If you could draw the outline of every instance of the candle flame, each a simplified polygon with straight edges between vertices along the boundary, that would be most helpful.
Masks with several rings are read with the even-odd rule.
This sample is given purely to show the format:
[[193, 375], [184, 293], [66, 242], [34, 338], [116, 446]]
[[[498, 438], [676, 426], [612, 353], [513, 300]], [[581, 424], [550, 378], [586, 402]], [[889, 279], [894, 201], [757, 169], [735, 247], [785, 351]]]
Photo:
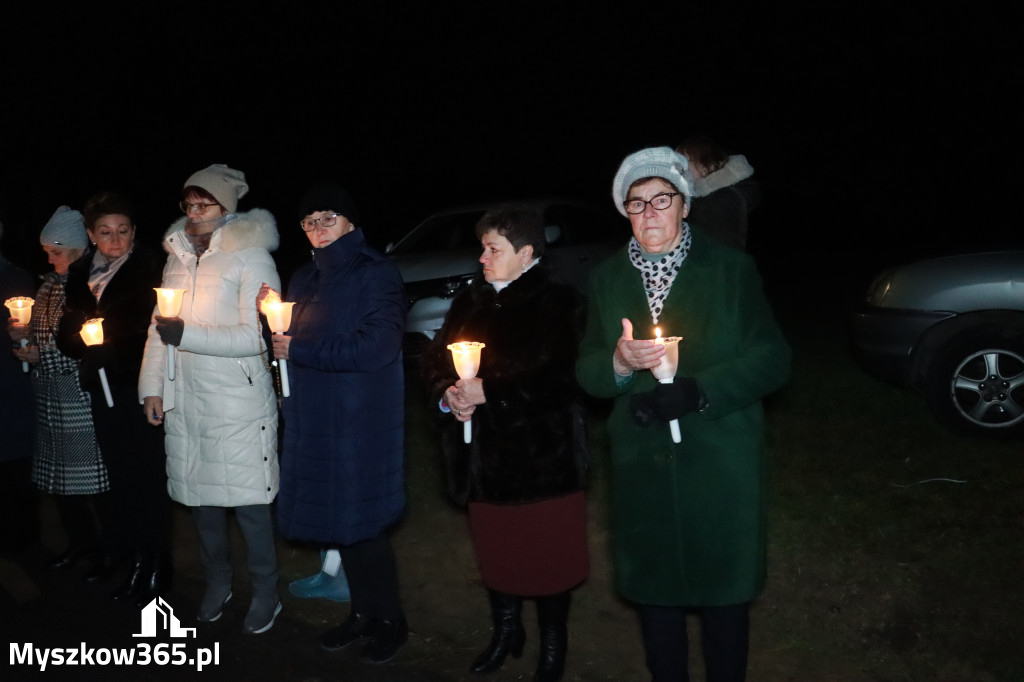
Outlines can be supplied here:
[[655, 332], [656, 338], [660, 339], [662, 335], [660, 327], [656, 327]]
[[277, 292], [270, 288], [267, 295], [264, 299], [261, 305], [261, 312], [267, 314], [268, 308], [280, 306], [282, 300]]

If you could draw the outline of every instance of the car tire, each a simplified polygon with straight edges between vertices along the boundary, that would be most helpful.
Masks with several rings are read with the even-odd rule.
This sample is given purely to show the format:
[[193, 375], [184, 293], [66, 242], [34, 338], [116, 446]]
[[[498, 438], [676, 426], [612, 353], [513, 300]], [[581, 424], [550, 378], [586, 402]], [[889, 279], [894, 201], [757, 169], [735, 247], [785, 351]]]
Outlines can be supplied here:
[[926, 395], [931, 408], [941, 422], [954, 431], [970, 435], [1009, 436], [1024, 433], [1024, 328], [1015, 326], [986, 325], [966, 329], [945, 341], [933, 354], [926, 373]]

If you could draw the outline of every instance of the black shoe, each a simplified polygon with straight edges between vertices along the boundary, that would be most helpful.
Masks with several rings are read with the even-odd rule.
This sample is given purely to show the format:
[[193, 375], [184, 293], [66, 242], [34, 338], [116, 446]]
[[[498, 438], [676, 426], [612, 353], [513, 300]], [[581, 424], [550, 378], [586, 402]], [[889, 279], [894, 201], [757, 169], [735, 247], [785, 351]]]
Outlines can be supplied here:
[[148, 572], [144, 574], [141, 584], [135, 598], [136, 605], [141, 608], [145, 607], [154, 599], [165, 594], [170, 590], [173, 572], [170, 556], [164, 555], [156, 559], [150, 559]]
[[396, 621], [382, 620], [376, 621], [377, 625], [370, 641], [364, 648], [360, 657], [363, 662], [377, 664], [384, 663], [394, 658], [401, 646], [408, 641], [408, 627], [404, 617]]
[[382, 622], [360, 614], [353, 611], [341, 625], [325, 632], [316, 638], [324, 649], [331, 651], [342, 649], [357, 641], [373, 637], [377, 625]]
[[571, 593], [565, 592], [557, 595], [538, 597], [537, 602], [538, 621], [540, 628], [540, 655], [533, 682], [558, 682], [563, 677], [567, 650], [567, 624]]
[[116, 601], [132, 601], [137, 597], [151, 569], [151, 564], [148, 556], [140, 553], [136, 553], [131, 567], [123, 583], [111, 594], [111, 598]]
[[493, 629], [491, 641], [487, 647], [476, 659], [470, 668], [471, 672], [481, 674], [489, 673], [500, 669], [509, 654], [516, 658], [521, 657], [525, 641], [525, 631], [521, 621], [522, 597], [491, 591], [489, 595], [492, 615]]

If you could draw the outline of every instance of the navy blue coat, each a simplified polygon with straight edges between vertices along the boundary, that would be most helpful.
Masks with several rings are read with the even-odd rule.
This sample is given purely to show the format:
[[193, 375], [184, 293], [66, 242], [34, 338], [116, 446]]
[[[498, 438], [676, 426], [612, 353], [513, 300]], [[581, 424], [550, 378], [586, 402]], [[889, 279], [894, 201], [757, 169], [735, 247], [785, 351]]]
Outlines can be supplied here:
[[288, 538], [333, 545], [346, 545], [375, 537], [398, 520], [405, 506], [404, 467], [404, 376], [402, 350], [406, 308], [403, 284], [399, 271], [387, 258], [366, 245], [362, 231], [357, 228], [323, 249], [314, 250], [313, 262], [295, 272], [283, 300], [293, 302], [288, 367], [290, 394], [282, 403], [283, 441], [281, 455], [281, 487], [277, 502], [280, 531]]

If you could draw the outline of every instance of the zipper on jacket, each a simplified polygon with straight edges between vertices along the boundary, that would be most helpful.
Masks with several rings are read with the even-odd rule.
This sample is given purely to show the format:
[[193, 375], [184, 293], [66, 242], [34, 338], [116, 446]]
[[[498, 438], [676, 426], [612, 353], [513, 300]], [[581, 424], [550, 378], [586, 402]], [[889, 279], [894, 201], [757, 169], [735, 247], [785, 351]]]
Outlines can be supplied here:
[[249, 385], [252, 386], [254, 385], [252, 380], [251, 375], [248, 370], [246, 370], [242, 363], [241, 359], [238, 359], [237, 361], [240, 368], [248, 381]]

